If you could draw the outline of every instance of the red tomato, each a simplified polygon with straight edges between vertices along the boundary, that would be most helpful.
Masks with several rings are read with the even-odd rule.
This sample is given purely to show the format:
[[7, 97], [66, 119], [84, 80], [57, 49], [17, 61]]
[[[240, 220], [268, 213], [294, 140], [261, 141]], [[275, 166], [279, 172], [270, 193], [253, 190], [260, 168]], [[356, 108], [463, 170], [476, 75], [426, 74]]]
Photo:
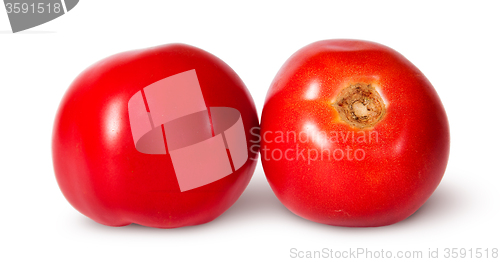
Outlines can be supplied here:
[[327, 40], [311, 44], [301, 49], [289, 58], [277, 74], [268, 92], [262, 115], [261, 128], [261, 157], [265, 174], [275, 194], [284, 205], [295, 214], [316, 222], [333, 225], [357, 227], [388, 225], [403, 220], [415, 212], [430, 196], [442, 179], [448, 161], [450, 137], [446, 113], [436, 92], [430, 83], [418, 69], [400, 54], [385, 46], [371, 42], [351, 40]]
[[150, 227], [171, 228], [206, 223], [216, 218], [232, 205], [247, 186], [255, 168], [258, 150], [251, 150], [259, 146], [250, 141], [250, 129], [258, 127], [258, 118], [252, 98], [244, 84], [233, 70], [218, 58], [198, 48], [180, 44], [173, 44], [118, 54], [105, 59], [86, 69], [72, 84], [62, 100], [55, 120], [52, 146], [54, 167], [57, 181], [65, 197], [77, 210], [99, 223], [111, 226], [122, 226], [134, 223]]

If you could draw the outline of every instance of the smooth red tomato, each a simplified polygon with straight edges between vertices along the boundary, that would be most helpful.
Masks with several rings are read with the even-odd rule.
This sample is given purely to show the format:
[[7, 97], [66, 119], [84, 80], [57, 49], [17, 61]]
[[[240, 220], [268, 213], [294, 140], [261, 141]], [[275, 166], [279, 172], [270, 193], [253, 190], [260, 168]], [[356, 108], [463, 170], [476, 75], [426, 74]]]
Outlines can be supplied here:
[[261, 158], [267, 179], [277, 197], [292, 212], [302, 217], [316, 222], [333, 225], [357, 227], [388, 225], [403, 220], [415, 212], [430, 196], [441, 181], [447, 164], [450, 144], [449, 128], [446, 114], [438, 95], [430, 83], [418, 69], [400, 54], [385, 46], [371, 42], [352, 40], [325, 40], [308, 45], [291, 56], [277, 74], [268, 92], [262, 115], [261, 128]]
[[111, 226], [122, 226], [134, 223], [150, 227], [171, 228], [206, 223], [216, 218], [234, 203], [246, 187], [255, 169], [258, 144], [251, 142], [250, 129], [259, 127], [258, 118], [252, 98], [244, 84], [233, 70], [218, 58], [198, 48], [181, 44], [172, 44], [118, 54], [98, 62], [87, 69], [71, 84], [60, 105], [54, 124], [52, 148], [54, 169], [58, 183], [65, 197], [77, 210], [99, 223]]

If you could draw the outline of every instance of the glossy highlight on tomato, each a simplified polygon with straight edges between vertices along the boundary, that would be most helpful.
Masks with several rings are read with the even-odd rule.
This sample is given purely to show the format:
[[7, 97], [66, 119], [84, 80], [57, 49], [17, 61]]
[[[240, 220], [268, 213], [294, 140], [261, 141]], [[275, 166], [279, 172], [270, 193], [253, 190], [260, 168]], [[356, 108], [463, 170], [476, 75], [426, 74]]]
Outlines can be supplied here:
[[250, 140], [250, 130], [259, 126], [257, 114], [252, 97], [239, 77], [228, 65], [214, 55], [192, 46], [181, 44], [169, 44], [146, 49], [130, 51], [111, 56], [92, 65], [76, 78], [63, 97], [55, 119], [52, 142], [53, 161], [56, 178], [62, 192], [71, 205], [83, 214], [101, 224], [112, 226], [124, 226], [132, 223], [159, 228], [172, 228], [206, 223], [218, 217], [236, 201], [248, 184], [256, 166], [258, 144]]
[[269, 88], [262, 114], [261, 129], [261, 157], [266, 177], [276, 196], [292, 212], [309, 220], [330, 225], [354, 227], [382, 226], [392, 224], [407, 218], [423, 205], [440, 183], [446, 168], [449, 154], [450, 140], [448, 121], [444, 108], [433, 86], [415, 66], [399, 53], [388, 47], [372, 42], [357, 40], [325, 40], [310, 44], [293, 54], [280, 69]]

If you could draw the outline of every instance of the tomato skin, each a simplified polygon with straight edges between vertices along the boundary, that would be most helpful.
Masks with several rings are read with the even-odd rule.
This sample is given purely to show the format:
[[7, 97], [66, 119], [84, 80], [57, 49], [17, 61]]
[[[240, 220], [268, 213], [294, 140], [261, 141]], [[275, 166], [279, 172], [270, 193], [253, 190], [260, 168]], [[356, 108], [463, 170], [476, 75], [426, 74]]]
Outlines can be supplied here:
[[[376, 43], [356, 40], [325, 40], [310, 44], [293, 54], [282, 67], [271, 84], [262, 113], [261, 128], [261, 157], [265, 174], [276, 196], [292, 212], [311, 221], [332, 225], [354, 227], [382, 226], [392, 224], [407, 218], [423, 205], [439, 184], [445, 171], [449, 155], [450, 139], [448, 121], [444, 108], [434, 88], [421, 72], [403, 56], [390, 48]], [[386, 111], [381, 121], [370, 128], [360, 129], [343, 122], [332, 104], [343, 88], [350, 83], [370, 83], [376, 87], [386, 105]], [[363, 142], [362, 135], [376, 134], [370, 142]], [[302, 140], [289, 136], [281, 134], [301, 134]], [[353, 156], [354, 150], [358, 150], [358, 160]], [[332, 152], [336, 152], [338, 157], [333, 159]], [[341, 159], [339, 149], [345, 155]]]
[[[62, 100], [55, 119], [52, 141], [52, 151], [55, 174], [62, 192], [71, 205], [83, 214], [101, 224], [112, 226], [123, 226], [133, 223], [151, 227], [164, 228], [172, 228], [206, 223], [216, 218], [231, 206], [241, 194], [248, 184], [256, 166], [257, 151], [249, 149], [256, 143], [250, 142], [250, 128], [259, 126], [257, 113], [251, 96], [244, 84], [234, 71], [221, 60], [209, 53], [197, 48], [182, 44], [170, 44], [161, 46], [121, 53], [107, 58], [94, 64], [78, 76], [70, 86]], [[192, 69], [195, 69], [207, 107], [229, 107], [237, 109], [241, 115], [249, 148], [248, 159], [243, 166], [230, 175], [209, 184], [184, 192], [180, 191], [170, 157], [166, 154], [153, 155], [140, 153], [135, 147], [131, 132], [127, 105], [131, 96], [150, 84], [167, 77]]]

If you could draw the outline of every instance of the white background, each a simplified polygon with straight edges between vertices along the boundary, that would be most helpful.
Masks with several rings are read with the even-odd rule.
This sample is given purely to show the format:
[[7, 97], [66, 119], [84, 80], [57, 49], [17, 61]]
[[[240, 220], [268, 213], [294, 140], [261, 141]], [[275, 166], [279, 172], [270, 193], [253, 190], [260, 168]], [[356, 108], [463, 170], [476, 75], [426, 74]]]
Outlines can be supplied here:
[[[12, 34], [4, 7], [0, 7], [0, 110], [1, 128], [0, 223], [0, 261], [181, 261], [254, 261], [258, 259], [270, 261], [299, 260], [290, 258], [290, 249], [307, 250], [365, 248], [375, 251], [422, 250], [425, 258], [429, 249], [440, 248], [439, 256], [444, 257], [444, 248], [500, 248], [499, 226], [500, 216], [499, 128], [500, 92], [500, 22], [498, 1], [469, 3], [416, 1], [412, 3], [403, 2], [309, 1], [296, 2], [284, 1], [112, 1], [82, 1], [69, 13], [53, 21], [17, 34]], [[203, 225], [167, 230], [150, 228], [134, 225], [118, 228], [103, 226], [82, 215], [70, 206], [58, 188], [53, 171], [51, 157], [51, 132], [56, 109], [67, 87], [79, 73], [94, 62], [118, 52], [175, 42], [187, 43], [201, 48], [221, 58], [239, 74], [252, 94], [260, 114], [268, 87], [279, 68], [290, 55], [300, 48], [315, 41], [334, 38], [351, 38], [375, 41], [396, 49], [416, 65], [434, 85], [444, 104], [450, 121], [452, 142], [449, 164], [441, 184], [425, 205], [411, 217], [394, 225], [376, 228], [342, 228], [313, 223], [292, 214], [276, 198], [267, 183], [260, 162], [248, 188], [230, 209], [214, 221]]]

